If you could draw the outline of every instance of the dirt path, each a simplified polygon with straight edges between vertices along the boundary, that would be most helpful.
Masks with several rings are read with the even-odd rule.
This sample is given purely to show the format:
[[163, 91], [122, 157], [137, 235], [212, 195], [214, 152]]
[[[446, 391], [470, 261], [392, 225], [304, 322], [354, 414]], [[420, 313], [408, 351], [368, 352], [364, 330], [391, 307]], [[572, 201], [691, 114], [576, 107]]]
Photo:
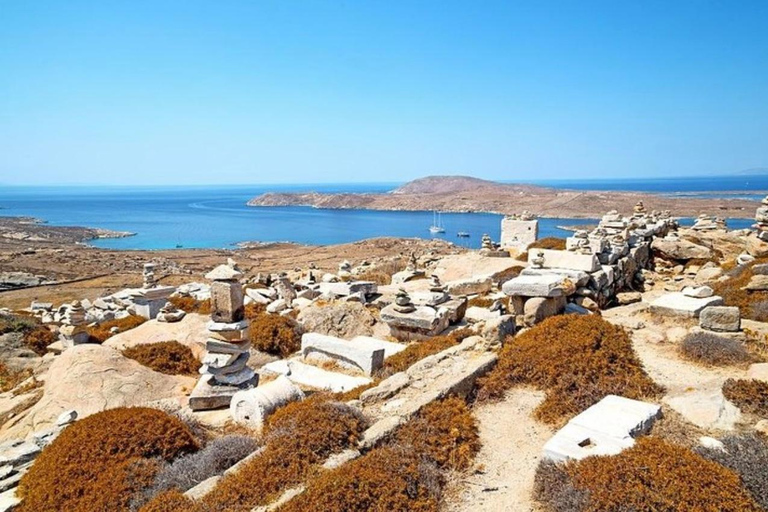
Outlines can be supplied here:
[[518, 388], [510, 391], [502, 402], [479, 405], [474, 412], [479, 425], [482, 447], [476, 459], [475, 472], [460, 475], [451, 482], [446, 493], [446, 502], [443, 508], [446, 512], [531, 512], [540, 510], [531, 498], [534, 475], [544, 443], [552, 436], [554, 430], [532, 418], [532, 411], [543, 399], [544, 393], [530, 389]]

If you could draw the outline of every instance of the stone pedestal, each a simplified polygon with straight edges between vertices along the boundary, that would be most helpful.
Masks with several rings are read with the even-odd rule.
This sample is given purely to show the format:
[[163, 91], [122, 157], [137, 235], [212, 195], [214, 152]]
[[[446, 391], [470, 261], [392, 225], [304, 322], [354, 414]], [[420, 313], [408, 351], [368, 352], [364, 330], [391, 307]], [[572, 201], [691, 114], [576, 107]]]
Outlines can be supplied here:
[[166, 303], [171, 294], [175, 293], [175, 287], [169, 286], [160, 286], [152, 288], [143, 288], [135, 292], [132, 297], [135, 314], [149, 320], [156, 318]]
[[501, 234], [500, 245], [502, 249], [508, 248], [520, 251], [525, 251], [529, 245], [536, 241], [538, 237], [538, 219], [524, 219], [517, 216], [508, 216], [503, 219], [501, 223]]

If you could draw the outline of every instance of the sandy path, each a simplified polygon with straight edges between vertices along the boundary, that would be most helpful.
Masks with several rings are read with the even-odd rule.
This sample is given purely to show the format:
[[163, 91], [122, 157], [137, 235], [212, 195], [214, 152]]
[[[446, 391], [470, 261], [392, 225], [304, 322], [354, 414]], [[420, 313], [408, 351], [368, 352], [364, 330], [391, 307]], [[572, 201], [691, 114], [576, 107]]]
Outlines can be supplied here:
[[518, 388], [509, 391], [504, 401], [480, 405], [473, 411], [479, 424], [482, 447], [476, 459], [475, 468], [481, 470], [467, 475], [462, 474], [451, 482], [446, 493], [446, 502], [442, 510], [449, 512], [489, 511], [494, 512], [530, 512], [540, 510], [531, 498], [534, 475], [544, 443], [552, 436], [553, 429], [532, 419], [532, 411], [543, 399], [544, 393], [530, 389]]

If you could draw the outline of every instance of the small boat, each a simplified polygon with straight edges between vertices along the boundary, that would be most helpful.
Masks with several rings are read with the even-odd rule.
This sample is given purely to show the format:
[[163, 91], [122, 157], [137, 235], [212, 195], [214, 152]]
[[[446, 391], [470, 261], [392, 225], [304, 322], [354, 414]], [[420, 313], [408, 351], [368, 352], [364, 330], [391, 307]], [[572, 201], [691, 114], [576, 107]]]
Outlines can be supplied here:
[[430, 232], [434, 234], [441, 233], [445, 233], [445, 229], [442, 225], [441, 216], [439, 212], [433, 212], [433, 225], [429, 229]]
[[463, 231], [461, 231], [457, 233], [457, 237], [464, 238], [468, 238], [470, 237], [470, 233]]

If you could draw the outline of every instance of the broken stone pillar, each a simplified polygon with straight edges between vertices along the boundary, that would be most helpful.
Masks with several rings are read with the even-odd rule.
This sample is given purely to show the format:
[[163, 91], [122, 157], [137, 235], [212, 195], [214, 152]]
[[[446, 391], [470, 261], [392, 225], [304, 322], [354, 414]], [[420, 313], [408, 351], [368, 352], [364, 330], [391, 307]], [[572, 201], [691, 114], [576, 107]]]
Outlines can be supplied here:
[[242, 275], [233, 264], [218, 266], [205, 277], [213, 281], [211, 288], [211, 321], [208, 325], [210, 336], [206, 344], [207, 353], [203, 359], [203, 365], [199, 371], [202, 375], [190, 396], [189, 405], [192, 410], [205, 410], [228, 406], [235, 393], [243, 389], [248, 389], [258, 384], [258, 375], [246, 365], [250, 356], [249, 321], [244, 318], [243, 290], [238, 280]]
[[253, 389], [238, 391], [232, 398], [230, 405], [230, 413], [235, 422], [246, 425], [260, 432], [267, 417], [281, 407], [291, 402], [304, 399], [304, 393], [285, 376], [280, 375], [275, 380]]
[[64, 336], [64, 341], [63, 345], [67, 348], [76, 345], [87, 343], [89, 338], [85, 325], [87, 321], [85, 317], [86, 313], [80, 301], [74, 301], [66, 311], [62, 320], [63, 325], [60, 329], [60, 334]]

